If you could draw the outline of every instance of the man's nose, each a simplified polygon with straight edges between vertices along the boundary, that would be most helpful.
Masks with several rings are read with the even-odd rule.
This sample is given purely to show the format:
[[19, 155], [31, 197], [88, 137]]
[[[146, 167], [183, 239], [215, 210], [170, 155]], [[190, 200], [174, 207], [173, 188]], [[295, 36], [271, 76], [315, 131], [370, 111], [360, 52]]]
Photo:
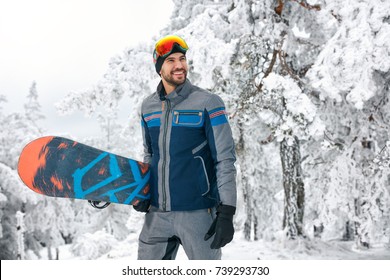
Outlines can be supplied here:
[[180, 69], [184, 68], [184, 63], [182, 61], [178, 60], [176, 61], [175, 61], [174, 65], [174, 69]]

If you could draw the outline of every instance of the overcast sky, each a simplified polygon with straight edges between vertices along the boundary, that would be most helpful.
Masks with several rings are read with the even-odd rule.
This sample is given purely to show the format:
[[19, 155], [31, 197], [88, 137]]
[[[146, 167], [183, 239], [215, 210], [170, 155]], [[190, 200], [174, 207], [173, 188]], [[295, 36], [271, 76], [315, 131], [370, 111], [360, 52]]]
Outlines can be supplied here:
[[44, 123], [50, 132], [67, 133], [88, 136], [88, 130], [72, 128], [71, 122], [77, 121], [86, 125], [92, 120], [85, 120], [80, 113], [70, 117], [59, 117], [53, 109], [53, 104], [71, 91], [85, 89], [96, 83], [105, 73], [110, 58], [120, 53], [127, 47], [150, 40], [154, 36], [158, 35], [160, 30], [168, 23], [173, 7], [172, 0], [14, 0], [0, 0], [0, 94], [6, 96], [8, 101], [8, 111], [22, 110], [25, 99], [33, 80], [37, 81], [37, 88], [43, 112], [48, 118]]

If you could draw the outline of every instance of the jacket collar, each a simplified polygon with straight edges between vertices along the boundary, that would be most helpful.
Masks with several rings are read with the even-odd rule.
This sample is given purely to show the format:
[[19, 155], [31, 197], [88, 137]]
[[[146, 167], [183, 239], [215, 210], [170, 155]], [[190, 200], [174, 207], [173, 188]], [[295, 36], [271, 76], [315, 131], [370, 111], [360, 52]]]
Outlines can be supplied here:
[[167, 99], [174, 105], [178, 104], [182, 101], [188, 97], [191, 92], [192, 86], [191, 82], [187, 79], [184, 83], [178, 86], [174, 91], [167, 95], [166, 95], [164, 87], [161, 80], [157, 88], [156, 97], [163, 101]]

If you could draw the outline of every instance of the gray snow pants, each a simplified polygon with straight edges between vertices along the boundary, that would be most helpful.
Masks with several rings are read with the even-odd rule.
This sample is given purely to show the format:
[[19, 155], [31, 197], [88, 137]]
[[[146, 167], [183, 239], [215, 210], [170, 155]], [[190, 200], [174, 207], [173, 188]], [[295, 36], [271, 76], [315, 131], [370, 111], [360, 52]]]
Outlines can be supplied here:
[[187, 257], [191, 260], [217, 260], [221, 259], [221, 249], [211, 249], [210, 245], [215, 237], [211, 237], [208, 241], [204, 241], [204, 237], [206, 233], [211, 225], [216, 213], [208, 209], [204, 209], [192, 211], [181, 211], [163, 212], [155, 207], [151, 207], [150, 211], [145, 214], [145, 221], [139, 239], [138, 260], [171, 260], [175, 259], [180, 244], [182, 245]]

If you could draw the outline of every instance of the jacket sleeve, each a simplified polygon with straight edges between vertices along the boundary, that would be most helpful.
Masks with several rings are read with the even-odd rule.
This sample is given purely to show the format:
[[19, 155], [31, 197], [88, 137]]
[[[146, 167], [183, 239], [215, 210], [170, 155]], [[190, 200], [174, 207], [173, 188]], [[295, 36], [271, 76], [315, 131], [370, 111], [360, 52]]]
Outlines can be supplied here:
[[152, 154], [151, 142], [150, 135], [149, 133], [147, 124], [144, 118], [142, 112], [141, 115], [141, 124], [143, 140], [143, 144], [144, 156], [143, 162], [146, 163], [151, 164]]
[[214, 94], [212, 94], [206, 104], [206, 118], [205, 125], [206, 135], [214, 162], [216, 173], [218, 190], [221, 204], [225, 205], [236, 206], [237, 195], [236, 186], [236, 169], [234, 165], [236, 160], [234, 143], [230, 126], [226, 115], [224, 103], [220, 97]]

